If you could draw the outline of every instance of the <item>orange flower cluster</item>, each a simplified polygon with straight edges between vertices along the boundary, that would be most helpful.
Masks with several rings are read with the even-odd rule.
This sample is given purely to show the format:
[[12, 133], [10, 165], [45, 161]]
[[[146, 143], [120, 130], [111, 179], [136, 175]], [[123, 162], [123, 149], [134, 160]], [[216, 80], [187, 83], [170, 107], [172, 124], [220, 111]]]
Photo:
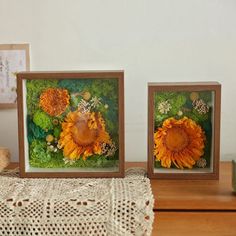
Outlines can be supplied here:
[[62, 114], [65, 111], [69, 104], [70, 97], [67, 90], [65, 89], [53, 88], [49, 88], [45, 90], [44, 90], [40, 96], [40, 102], [39, 104], [42, 109], [51, 116], [58, 116]]

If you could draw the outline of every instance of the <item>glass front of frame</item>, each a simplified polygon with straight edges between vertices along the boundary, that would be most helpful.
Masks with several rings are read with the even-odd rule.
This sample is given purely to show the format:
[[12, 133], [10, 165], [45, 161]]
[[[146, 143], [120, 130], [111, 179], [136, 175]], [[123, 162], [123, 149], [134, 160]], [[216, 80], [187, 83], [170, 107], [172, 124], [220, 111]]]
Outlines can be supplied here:
[[119, 80], [115, 78], [107, 79], [95, 79], [81, 78], [79, 79], [32, 79], [23, 81], [23, 97], [25, 138], [25, 160], [26, 172], [73, 172], [77, 171], [82, 172], [101, 172], [112, 171], [117, 172], [119, 168], [119, 84]]
[[154, 126], [153, 141], [154, 145], [153, 149], [154, 153], [154, 173], [213, 173], [213, 160], [214, 114], [214, 91], [156, 91], [154, 94]]

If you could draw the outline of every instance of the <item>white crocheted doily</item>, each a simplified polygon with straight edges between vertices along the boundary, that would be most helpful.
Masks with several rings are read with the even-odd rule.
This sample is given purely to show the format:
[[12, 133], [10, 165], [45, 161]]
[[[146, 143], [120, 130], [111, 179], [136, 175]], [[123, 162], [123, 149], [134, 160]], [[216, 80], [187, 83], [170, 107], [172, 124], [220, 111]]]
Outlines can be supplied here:
[[18, 178], [18, 171], [7, 171], [0, 174], [0, 182], [1, 186], [0, 197], [0, 236], [8, 235], [12, 236], [21, 235], [39, 236], [64, 235], [72, 236], [77, 235], [103, 236], [107, 235], [112, 236], [142, 236], [151, 235], [153, 219], [153, 206], [154, 202], [149, 179], [145, 177], [145, 171], [139, 168], [127, 170], [125, 179], [118, 178], [110, 179], [27, 179]]

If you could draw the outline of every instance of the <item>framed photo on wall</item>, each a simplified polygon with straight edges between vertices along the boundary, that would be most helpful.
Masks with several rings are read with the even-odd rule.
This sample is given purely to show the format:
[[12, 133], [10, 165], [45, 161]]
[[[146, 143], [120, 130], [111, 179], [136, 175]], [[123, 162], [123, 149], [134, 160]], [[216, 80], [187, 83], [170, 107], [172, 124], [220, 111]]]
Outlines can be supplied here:
[[219, 179], [220, 130], [221, 89], [221, 86], [218, 82], [205, 82], [201, 83], [148, 83], [148, 174], [150, 178], [179, 179]]
[[16, 73], [22, 71], [28, 71], [30, 68], [29, 49], [29, 45], [27, 44], [0, 44], [0, 108], [5, 109], [11, 108], [15, 108], [17, 107], [16, 100], [17, 102], [16, 81]]
[[124, 71], [92, 71], [90, 72], [39, 72], [17, 73], [18, 108], [20, 169], [20, 177], [124, 177]]

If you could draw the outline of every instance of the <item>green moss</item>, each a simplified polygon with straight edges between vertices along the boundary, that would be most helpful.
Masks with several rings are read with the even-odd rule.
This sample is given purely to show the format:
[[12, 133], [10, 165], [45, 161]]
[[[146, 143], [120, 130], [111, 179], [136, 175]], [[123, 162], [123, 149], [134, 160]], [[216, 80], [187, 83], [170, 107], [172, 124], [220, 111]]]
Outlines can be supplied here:
[[28, 136], [28, 140], [30, 143], [35, 139], [44, 139], [48, 133], [44, 130], [35, 124], [29, 115], [27, 117], [27, 122]]
[[53, 127], [52, 121], [51, 117], [44, 112], [39, 110], [35, 112], [33, 116], [33, 122], [38, 126], [44, 130], [46, 130], [47, 131], [52, 129]]
[[58, 86], [62, 88], [64, 88], [70, 91], [70, 93], [78, 93], [83, 91], [88, 89], [87, 88], [91, 86], [92, 81], [87, 79], [67, 79], [65, 80], [61, 80], [58, 82]]
[[201, 123], [209, 119], [209, 113], [205, 114], [201, 114], [194, 109], [192, 111], [188, 112], [185, 113], [186, 116], [194, 120], [195, 122], [200, 123]]
[[184, 105], [185, 104], [187, 99], [185, 98], [187, 97], [182, 94], [178, 94], [178, 95], [170, 100], [171, 107], [172, 107], [170, 112], [173, 116], [177, 114], [180, 109], [181, 111], [181, 109]]
[[79, 102], [81, 99], [82, 98], [74, 95], [71, 95], [70, 100], [70, 102], [71, 106], [76, 108], [78, 106]]
[[37, 140], [33, 140], [33, 142], [31, 143], [29, 151], [30, 155], [30, 164], [33, 164], [32, 166], [35, 167], [37, 167], [32, 163], [37, 163], [41, 165], [41, 164], [50, 162], [51, 158], [50, 152], [47, 149], [47, 145], [45, 141]]
[[81, 158], [71, 165], [72, 164], [65, 164], [64, 160], [63, 159], [63, 154], [64, 153], [61, 152], [57, 153], [51, 153], [51, 158], [49, 161], [45, 162], [40, 161], [40, 159], [36, 159], [36, 158], [30, 160], [30, 163], [32, 167], [45, 168], [103, 168], [114, 167], [118, 167], [119, 162], [117, 159], [111, 158], [107, 158], [103, 156], [93, 156], [89, 157], [86, 161]]
[[206, 139], [205, 144], [204, 154], [203, 158], [205, 158], [207, 162], [207, 166], [205, 167], [210, 167], [211, 159], [211, 148], [212, 142], [211, 144], [212, 134], [212, 122], [210, 120], [206, 120], [208, 121], [205, 121], [200, 124], [203, 129], [205, 132]]
[[61, 131], [61, 127], [57, 126], [56, 128], [55, 126], [53, 133], [54, 137], [58, 138], [60, 135]]
[[103, 79], [101, 80], [97, 79], [99, 80], [94, 80], [94, 81], [91, 86], [91, 93], [96, 95], [97, 97], [101, 97], [108, 98], [112, 100], [116, 100], [117, 96], [118, 86], [118, 81], [115, 79]]
[[155, 112], [155, 119], [154, 124], [156, 128], [160, 127], [164, 121], [164, 120], [168, 118], [168, 115], [166, 114], [161, 115], [157, 112], [156, 114]]
[[162, 168], [161, 163], [160, 161], [156, 161], [155, 159], [154, 166], [156, 168]]
[[207, 103], [212, 102], [213, 98], [213, 94], [212, 91], [202, 91], [200, 92], [199, 93], [199, 97], [205, 101]]

